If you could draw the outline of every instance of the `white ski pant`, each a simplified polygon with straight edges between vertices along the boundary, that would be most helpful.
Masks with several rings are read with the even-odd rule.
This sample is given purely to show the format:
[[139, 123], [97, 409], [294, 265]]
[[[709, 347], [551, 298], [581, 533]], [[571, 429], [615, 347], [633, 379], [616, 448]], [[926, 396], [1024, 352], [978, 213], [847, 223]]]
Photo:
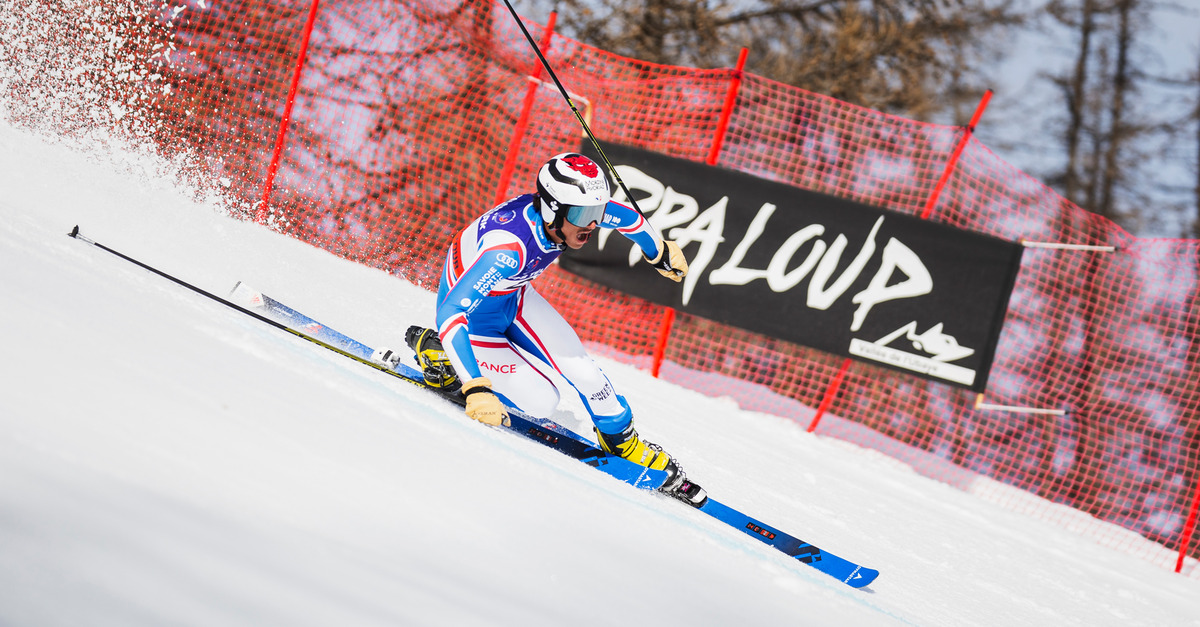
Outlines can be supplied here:
[[557, 373], [575, 388], [597, 427], [605, 433], [617, 433], [630, 423], [631, 416], [624, 399], [619, 397], [608, 378], [586, 352], [577, 334], [555, 309], [529, 285], [509, 295], [488, 298], [470, 314], [470, 343], [481, 373], [493, 382], [493, 390], [507, 398], [517, 407], [534, 416], [549, 418], [561, 399], [551, 373]]

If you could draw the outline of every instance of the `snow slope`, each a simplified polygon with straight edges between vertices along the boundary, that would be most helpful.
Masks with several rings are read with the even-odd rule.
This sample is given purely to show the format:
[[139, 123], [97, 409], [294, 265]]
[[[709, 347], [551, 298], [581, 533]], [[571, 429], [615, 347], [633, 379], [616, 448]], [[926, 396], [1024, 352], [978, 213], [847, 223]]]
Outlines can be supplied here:
[[[713, 495], [819, 546], [883, 571], [871, 588], [855, 591], [671, 500], [635, 490], [530, 441], [475, 423], [433, 396], [237, 313], [66, 235], [75, 224], [91, 238], [220, 295], [241, 280], [368, 344], [399, 347], [408, 323], [430, 323], [432, 295], [395, 277], [356, 265], [258, 226], [230, 219], [216, 205], [153, 174], [162, 165], [127, 155], [91, 156], [0, 123], [0, 326], [4, 356], [0, 367], [0, 625], [909, 625], [1200, 626], [1200, 583], [923, 477], [898, 461], [844, 442], [807, 434], [796, 424], [652, 379], [643, 370], [599, 360], [634, 407], [641, 434], [666, 446]], [[555, 417], [572, 423], [572, 407], [566, 402]]]

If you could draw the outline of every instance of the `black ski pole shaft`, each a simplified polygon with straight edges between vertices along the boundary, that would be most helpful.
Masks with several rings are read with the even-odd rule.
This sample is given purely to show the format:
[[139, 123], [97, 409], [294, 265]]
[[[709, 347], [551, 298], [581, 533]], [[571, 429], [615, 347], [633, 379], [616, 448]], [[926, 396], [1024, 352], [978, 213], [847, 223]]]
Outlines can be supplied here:
[[600, 146], [596, 137], [572, 100], [569, 94], [550, 65], [530, 33], [526, 28], [509, 0], [504, 0], [509, 11], [550, 77], [573, 112], [592, 145], [600, 156], [605, 166], [621, 189], [632, 206], [640, 215], [645, 216], [633, 196]]
[[159, 276], [169, 280], [194, 292], [222, 303], [275, 326], [283, 326], [276, 322], [237, 305], [222, 298], [126, 255], [80, 234], [78, 224], [67, 234], [71, 237], [89, 244], [136, 265]]
[[405, 378], [392, 370], [369, 360], [363, 359], [338, 347], [300, 332], [268, 317], [262, 315], [160, 270], [82, 235], [79, 231], [80, 227], [76, 226], [67, 234], [71, 237], [105, 251], [202, 296], [210, 299], [283, 331], [350, 358], [401, 379]]

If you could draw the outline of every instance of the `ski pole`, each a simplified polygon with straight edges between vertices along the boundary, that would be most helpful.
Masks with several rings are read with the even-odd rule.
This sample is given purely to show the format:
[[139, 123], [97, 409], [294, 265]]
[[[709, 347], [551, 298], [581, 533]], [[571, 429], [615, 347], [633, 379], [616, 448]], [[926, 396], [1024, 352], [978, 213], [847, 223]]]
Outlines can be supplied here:
[[600, 156], [604, 164], [635, 210], [645, 219], [645, 215], [631, 193], [600, 146], [597, 139], [569, 95], [567, 91], [553, 70], [530, 33], [526, 28], [509, 0], [503, 0], [515, 21], [542, 64], [573, 112], [592, 145]]
[[255, 312], [189, 283], [82, 235], [77, 224], [68, 234], [72, 238], [82, 241], [140, 267], [189, 290], [290, 334], [342, 355], [396, 377], [408, 381], [408, 379], [389, 368], [358, 356], [333, 345], [293, 329], [284, 324]]

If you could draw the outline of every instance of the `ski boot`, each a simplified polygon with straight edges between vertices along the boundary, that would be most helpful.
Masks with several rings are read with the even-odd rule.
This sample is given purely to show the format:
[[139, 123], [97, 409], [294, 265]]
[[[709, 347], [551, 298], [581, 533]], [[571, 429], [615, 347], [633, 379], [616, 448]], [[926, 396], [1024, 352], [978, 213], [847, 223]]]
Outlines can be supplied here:
[[699, 485], [687, 480], [685, 473], [676, 461], [658, 445], [640, 439], [631, 422], [623, 431], [617, 434], [606, 434], [595, 428], [601, 450], [655, 470], [665, 470], [669, 476], [659, 491], [681, 500], [695, 507], [701, 507], [707, 499], [706, 493]]
[[439, 337], [433, 330], [414, 325], [409, 327], [405, 334], [406, 344], [415, 352], [415, 359], [420, 367], [426, 384], [440, 393], [453, 397], [457, 394], [462, 384], [445, 352]]

